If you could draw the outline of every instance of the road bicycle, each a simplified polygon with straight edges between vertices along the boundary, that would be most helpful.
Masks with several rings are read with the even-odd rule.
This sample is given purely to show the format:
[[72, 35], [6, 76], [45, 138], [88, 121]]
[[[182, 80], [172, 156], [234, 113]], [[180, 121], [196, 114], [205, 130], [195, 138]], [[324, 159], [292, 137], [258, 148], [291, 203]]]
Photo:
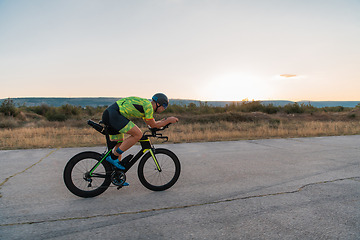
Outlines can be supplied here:
[[88, 151], [82, 152], [72, 157], [65, 166], [63, 176], [65, 184], [69, 191], [80, 197], [86, 198], [98, 196], [108, 189], [111, 183], [116, 186], [118, 190], [123, 187], [126, 180], [126, 172], [141, 158], [138, 167], [138, 177], [143, 186], [153, 191], [162, 191], [170, 188], [176, 183], [180, 175], [181, 167], [178, 157], [170, 150], [163, 148], [155, 148], [150, 141], [150, 137], [158, 138], [164, 140], [164, 142], [168, 141], [168, 137], [163, 135], [158, 132], [168, 128], [170, 124], [160, 128], [151, 128], [143, 134], [143, 137], [139, 141], [141, 148], [135, 156], [131, 154], [122, 159], [121, 163], [125, 168], [125, 170], [120, 170], [105, 160], [108, 155], [117, 142], [110, 140], [109, 136], [112, 132], [111, 128], [102, 122], [96, 123], [92, 120], [88, 120], [88, 124], [106, 137], [107, 148], [102, 154], [94, 151]]

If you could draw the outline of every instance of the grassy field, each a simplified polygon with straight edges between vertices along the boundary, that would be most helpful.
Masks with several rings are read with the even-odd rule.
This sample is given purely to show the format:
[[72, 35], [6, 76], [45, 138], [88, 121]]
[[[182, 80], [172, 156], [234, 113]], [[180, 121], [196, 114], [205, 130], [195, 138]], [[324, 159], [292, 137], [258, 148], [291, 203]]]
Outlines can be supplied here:
[[[263, 108], [262, 111], [252, 111], [253, 109], [242, 111], [234, 107], [226, 109], [203, 106], [197, 108], [193, 106], [176, 106], [166, 113], [154, 117], [158, 119], [172, 115], [177, 116], [181, 120], [162, 133], [169, 137], [169, 142], [175, 143], [190, 142], [258, 139], [326, 136], [349, 135], [360, 134], [360, 107], [349, 109], [339, 108], [329, 112], [328, 109], [315, 109], [308, 106], [293, 106], [293, 113], [282, 109], [275, 111]], [[86, 119], [100, 120], [104, 108], [94, 109], [80, 109], [70, 106], [55, 109], [44, 105], [35, 112], [30, 108], [15, 108], [15, 114], [0, 114], [0, 149], [17, 149], [98, 146], [105, 146], [105, 137], [86, 124]], [[135, 122], [146, 132], [146, 127], [141, 119]], [[162, 142], [154, 140], [154, 144]]]
[[[184, 123], [179, 115], [180, 122], [172, 125], [169, 129], [166, 129], [163, 133], [169, 137], [169, 141], [174, 143], [208, 141], [223, 141], [253, 139], [284, 138], [323, 136], [349, 135], [360, 134], [360, 122], [357, 118], [346, 120], [311, 120], [309, 116], [275, 116], [271, 118], [266, 114], [254, 113], [249, 115], [259, 118], [258, 120], [245, 122], [235, 122], [220, 120], [216, 122], [204, 122]], [[21, 127], [0, 129], [0, 149], [16, 149], [39, 148], [72, 147], [99, 146], [105, 145], [105, 137], [86, 124], [84, 120], [70, 120], [63, 122], [47, 122], [43, 119], [35, 123], [31, 121], [28, 125]], [[204, 116], [196, 116], [196, 118], [212, 118], [206, 115]], [[142, 124], [142, 131], [146, 131], [146, 127]]]

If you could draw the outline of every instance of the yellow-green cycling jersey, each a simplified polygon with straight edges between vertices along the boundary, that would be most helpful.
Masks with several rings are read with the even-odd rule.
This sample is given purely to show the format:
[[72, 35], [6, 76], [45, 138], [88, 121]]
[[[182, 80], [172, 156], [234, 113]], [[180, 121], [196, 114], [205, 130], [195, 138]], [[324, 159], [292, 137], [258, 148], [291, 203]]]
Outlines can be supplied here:
[[119, 113], [127, 118], [133, 117], [138, 118], [142, 118], [145, 120], [151, 120], [155, 118], [153, 117], [154, 111], [152, 105], [150, 101], [146, 99], [138, 97], [129, 97], [121, 99], [115, 102], [119, 105]]

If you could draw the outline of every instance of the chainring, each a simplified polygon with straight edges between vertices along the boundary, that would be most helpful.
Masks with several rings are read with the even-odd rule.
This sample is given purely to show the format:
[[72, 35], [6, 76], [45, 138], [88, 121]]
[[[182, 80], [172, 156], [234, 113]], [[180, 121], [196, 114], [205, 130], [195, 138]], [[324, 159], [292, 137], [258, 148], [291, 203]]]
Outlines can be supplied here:
[[118, 186], [122, 186], [126, 181], [126, 176], [124, 172], [120, 171], [114, 171], [111, 175], [111, 181], [114, 185]]

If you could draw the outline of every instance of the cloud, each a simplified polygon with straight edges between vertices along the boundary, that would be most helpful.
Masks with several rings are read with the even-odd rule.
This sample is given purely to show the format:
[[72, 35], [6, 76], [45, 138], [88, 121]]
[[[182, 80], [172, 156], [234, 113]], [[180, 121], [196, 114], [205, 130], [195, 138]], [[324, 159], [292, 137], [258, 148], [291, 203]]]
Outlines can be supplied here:
[[274, 76], [270, 79], [277, 81], [284, 81], [289, 80], [293, 81], [301, 79], [307, 78], [307, 76], [304, 76], [292, 74], [281, 74]]
[[299, 77], [299, 76], [291, 74], [281, 74], [280, 77], [290, 78]]

